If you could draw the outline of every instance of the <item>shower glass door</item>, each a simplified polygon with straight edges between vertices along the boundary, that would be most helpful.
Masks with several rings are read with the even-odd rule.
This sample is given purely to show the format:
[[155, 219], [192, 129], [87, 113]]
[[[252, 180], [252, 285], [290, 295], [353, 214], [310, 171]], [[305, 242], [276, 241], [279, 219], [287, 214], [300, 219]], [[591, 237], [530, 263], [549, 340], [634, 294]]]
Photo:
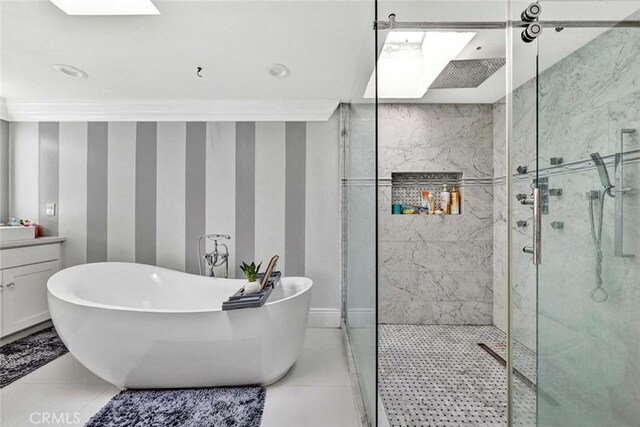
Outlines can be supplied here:
[[[377, 247], [376, 226], [376, 120], [375, 99], [367, 98], [354, 87], [350, 102], [341, 104], [341, 137], [342, 159], [341, 167], [342, 195], [342, 204], [343, 314], [350, 342], [350, 358], [353, 364], [362, 401], [357, 404], [365, 412], [367, 425], [376, 426], [376, 304], [377, 292], [376, 281], [377, 277], [376, 260]], [[366, 77], [375, 67], [373, 31], [367, 32], [375, 18], [374, 1], [353, 3], [358, 8], [363, 37], [362, 45], [370, 48], [353, 54], [359, 65], [359, 72]]]
[[[513, 157], [516, 164], [529, 166], [529, 174], [519, 174], [514, 180], [514, 193], [523, 192], [535, 182], [540, 191], [542, 246], [542, 262], [537, 267], [537, 293], [534, 282], [524, 280], [512, 287], [514, 340], [513, 345], [514, 369], [528, 370], [538, 357], [535, 381], [537, 388], [537, 426], [637, 426], [640, 419], [640, 210], [640, 29], [636, 23], [640, 18], [640, 1], [541, 1], [541, 21], [566, 21], [547, 26], [533, 44], [537, 49], [537, 78], [514, 91], [514, 134]], [[530, 255], [520, 254], [526, 261], [519, 261], [514, 252], [514, 279], [533, 268]], [[514, 377], [513, 423], [523, 425], [523, 415], [517, 405], [516, 381]], [[530, 360], [518, 348], [520, 342], [536, 349]], [[525, 316], [535, 308], [535, 323]], [[534, 159], [526, 158], [528, 153], [535, 153]], [[527, 236], [531, 245], [530, 229]]]

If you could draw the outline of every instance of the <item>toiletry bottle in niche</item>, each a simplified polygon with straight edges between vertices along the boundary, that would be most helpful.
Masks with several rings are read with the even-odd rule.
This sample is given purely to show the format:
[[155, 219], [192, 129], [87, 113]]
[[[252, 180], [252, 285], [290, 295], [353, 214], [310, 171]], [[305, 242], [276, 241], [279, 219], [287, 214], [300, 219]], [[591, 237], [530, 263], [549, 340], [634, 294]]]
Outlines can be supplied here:
[[447, 185], [445, 184], [441, 193], [440, 192], [441, 208], [440, 210], [444, 213], [442, 214], [448, 214], [450, 213], [451, 201], [451, 195], [449, 191], [447, 189]]
[[460, 194], [458, 190], [454, 184], [450, 193], [451, 204], [450, 213], [453, 215], [459, 215], [460, 213]]
[[429, 192], [424, 190], [422, 190], [421, 192], [420, 190], [421, 200], [421, 207], [424, 208], [428, 208], [428, 200]]
[[434, 214], [436, 209], [435, 208], [435, 198], [432, 193], [429, 193], [428, 198], [428, 214]]

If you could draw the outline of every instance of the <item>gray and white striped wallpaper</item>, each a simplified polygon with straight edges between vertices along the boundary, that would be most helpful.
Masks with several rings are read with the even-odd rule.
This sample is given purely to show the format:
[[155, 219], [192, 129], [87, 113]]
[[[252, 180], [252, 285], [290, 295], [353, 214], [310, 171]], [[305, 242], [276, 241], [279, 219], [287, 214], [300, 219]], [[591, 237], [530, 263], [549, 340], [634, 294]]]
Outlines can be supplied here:
[[[62, 122], [58, 123], [4, 122], [0, 132], [6, 134], [1, 148], [8, 151], [2, 158], [11, 171], [5, 179], [5, 166], [0, 177], [0, 185], [8, 195], [8, 209], [3, 205], [1, 222], [8, 216], [37, 220], [45, 235], [59, 235], [68, 238], [63, 247], [64, 267], [87, 262], [122, 261], [146, 263], [194, 273], [198, 272], [196, 237], [206, 232], [231, 234], [231, 277], [242, 274], [236, 266], [242, 261], [267, 261], [274, 253], [281, 256], [279, 266], [286, 275], [306, 275], [315, 280], [312, 306], [336, 309], [340, 308], [340, 222], [339, 121], [335, 113], [328, 122]], [[51, 218], [44, 215], [46, 203], [57, 203], [57, 215]]]
[[9, 165], [9, 136], [10, 134], [9, 129], [10, 127], [8, 122], [0, 119], [0, 222], [6, 221], [9, 216], [9, 184], [10, 180]]

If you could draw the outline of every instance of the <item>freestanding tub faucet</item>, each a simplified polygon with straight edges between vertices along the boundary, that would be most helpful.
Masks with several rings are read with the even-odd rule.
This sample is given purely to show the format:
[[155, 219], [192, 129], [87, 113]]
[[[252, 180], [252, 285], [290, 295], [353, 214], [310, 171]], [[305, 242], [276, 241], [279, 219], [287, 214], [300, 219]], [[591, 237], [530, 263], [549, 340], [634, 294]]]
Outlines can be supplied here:
[[[206, 267], [206, 276], [215, 277], [214, 268], [224, 265], [225, 267], [225, 278], [229, 278], [229, 250], [226, 243], [220, 243], [219, 240], [226, 240], [231, 239], [231, 236], [226, 234], [204, 234], [198, 237], [198, 259], [200, 275], [203, 275], [202, 266], [202, 260], [204, 260]], [[212, 240], [214, 243], [214, 249], [210, 252], [206, 252], [206, 246], [204, 255], [202, 255], [202, 250], [203, 246], [202, 241], [204, 239]]]

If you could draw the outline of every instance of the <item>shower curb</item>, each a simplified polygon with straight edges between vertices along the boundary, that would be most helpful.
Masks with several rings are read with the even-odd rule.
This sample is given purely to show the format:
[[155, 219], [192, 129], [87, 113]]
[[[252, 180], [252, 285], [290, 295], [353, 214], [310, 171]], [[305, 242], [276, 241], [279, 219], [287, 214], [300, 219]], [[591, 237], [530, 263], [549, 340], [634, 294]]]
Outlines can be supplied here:
[[351, 387], [357, 410], [360, 423], [360, 427], [372, 427], [373, 424], [370, 421], [367, 416], [364, 404], [363, 396], [360, 389], [360, 384], [354, 358], [352, 353], [351, 344], [346, 325], [344, 319], [341, 319], [341, 330], [348, 363], [348, 369]]

